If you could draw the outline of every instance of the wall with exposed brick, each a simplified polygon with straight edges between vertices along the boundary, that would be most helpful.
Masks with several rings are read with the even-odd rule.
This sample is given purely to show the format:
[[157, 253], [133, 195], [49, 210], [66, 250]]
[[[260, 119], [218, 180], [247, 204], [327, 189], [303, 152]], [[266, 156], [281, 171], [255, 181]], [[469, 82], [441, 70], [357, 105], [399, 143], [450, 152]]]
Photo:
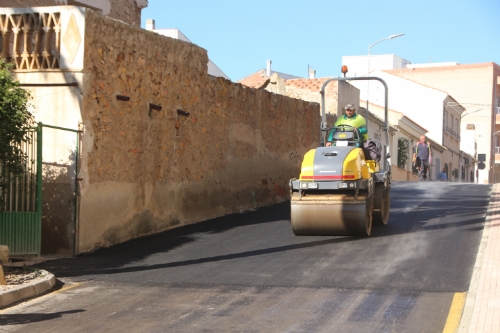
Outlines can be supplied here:
[[[85, 131], [82, 137], [80, 196], [78, 230], [78, 252], [84, 252], [169, 228], [177, 225], [199, 221], [230, 213], [239, 212], [288, 199], [288, 180], [299, 175], [302, 155], [318, 144], [319, 104], [312, 103], [242, 86], [223, 79], [207, 75], [207, 51], [195, 45], [166, 37], [99, 16], [87, 10], [86, 23], [82, 119]], [[130, 97], [129, 101], [116, 100], [116, 94]], [[160, 105], [162, 110], [150, 110], [149, 103]], [[189, 112], [188, 116], [179, 115], [178, 110]]]
[[[135, 26], [140, 26], [141, 22], [141, 8], [138, 7], [136, 0], [99, 0], [101, 8], [107, 11], [100, 14], [128, 23]], [[87, 3], [91, 4], [94, 2], [83, 0], [78, 1], [58, 0], [2, 0], [1, 3], [2, 7], [29, 7], [48, 6], [71, 5], [75, 5], [84, 7]]]
[[[304, 99], [313, 102], [321, 103], [321, 96], [320, 91], [323, 83], [330, 78], [320, 78], [318, 79], [291, 79], [285, 81], [286, 91], [286, 95], [291, 97]], [[337, 105], [338, 95], [337, 88], [338, 84], [337, 81], [331, 81], [325, 89], [325, 98], [326, 108], [325, 112], [334, 115], [337, 113]]]

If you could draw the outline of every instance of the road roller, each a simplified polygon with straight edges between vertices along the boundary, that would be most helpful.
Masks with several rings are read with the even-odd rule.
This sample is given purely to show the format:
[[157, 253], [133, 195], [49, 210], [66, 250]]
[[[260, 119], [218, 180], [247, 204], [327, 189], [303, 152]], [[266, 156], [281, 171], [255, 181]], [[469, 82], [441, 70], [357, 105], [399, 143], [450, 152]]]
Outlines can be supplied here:
[[[388, 117], [387, 104], [387, 86], [382, 79], [375, 77], [368, 77], [342, 78], [327, 79], [321, 90], [322, 98], [322, 119], [321, 126], [322, 140], [318, 148], [310, 150], [304, 155], [299, 178], [290, 180], [291, 202], [291, 226], [295, 235], [326, 235], [339, 236], [343, 235], [364, 236], [369, 236], [372, 228], [372, 223], [386, 225], [389, 219], [391, 174], [388, 148], [387, 121]], [[343, 126], [328, 128], [326, 121], [324, 95], [326, 85], [333, 80], [379, 80], [386, 89], [385, 118], [384, 127], [386, 143], [383, 149], [380, 142], [375, 140], [364, 141], [363, 136], [355, 127]], [[333, 138], [332, 146], [324, 146], [327, 136]]]

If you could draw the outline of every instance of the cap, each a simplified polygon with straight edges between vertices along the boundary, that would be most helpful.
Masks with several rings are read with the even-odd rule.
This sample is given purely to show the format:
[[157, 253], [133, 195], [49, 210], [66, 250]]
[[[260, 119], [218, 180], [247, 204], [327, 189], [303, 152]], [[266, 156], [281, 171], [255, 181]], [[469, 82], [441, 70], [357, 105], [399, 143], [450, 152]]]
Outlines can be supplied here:
[[345, 106], [345, 110], [354, 110], [355, 108], [354, 104], [348, 104]]

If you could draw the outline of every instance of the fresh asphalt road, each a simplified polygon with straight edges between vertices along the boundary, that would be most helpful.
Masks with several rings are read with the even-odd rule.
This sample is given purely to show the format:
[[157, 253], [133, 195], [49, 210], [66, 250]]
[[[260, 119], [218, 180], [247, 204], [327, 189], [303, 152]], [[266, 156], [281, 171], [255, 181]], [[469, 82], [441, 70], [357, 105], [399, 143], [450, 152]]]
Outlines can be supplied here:
[[0, 311], [0, 331], [73, 332], [390, 332], [441, 332], [445, 325], [454, 294], [468, 290], [487, 210], [491, 186], [485, 185], [442, 183], [401, 183], [392, 184], [390, 217], [388, 226], [373, 227], [371, 238], [294, 236], [290, 228], [289, 202], [240, 214], [236, 214], [177, 228], [163, 233], [135, 240], [82, 257], [49, 261], [40, 266], [54, 273], [65, 285], [62, 289], [33, 300]]

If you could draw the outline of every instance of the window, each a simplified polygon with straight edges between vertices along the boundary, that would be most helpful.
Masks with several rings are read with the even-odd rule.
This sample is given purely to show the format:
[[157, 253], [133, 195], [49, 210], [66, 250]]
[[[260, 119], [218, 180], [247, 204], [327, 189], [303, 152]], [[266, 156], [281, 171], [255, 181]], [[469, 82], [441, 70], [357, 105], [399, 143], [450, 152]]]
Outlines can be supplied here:
[[444, 127], [446, 128], [448, 124], [448, 111], [445, 111], [444, 123]]

